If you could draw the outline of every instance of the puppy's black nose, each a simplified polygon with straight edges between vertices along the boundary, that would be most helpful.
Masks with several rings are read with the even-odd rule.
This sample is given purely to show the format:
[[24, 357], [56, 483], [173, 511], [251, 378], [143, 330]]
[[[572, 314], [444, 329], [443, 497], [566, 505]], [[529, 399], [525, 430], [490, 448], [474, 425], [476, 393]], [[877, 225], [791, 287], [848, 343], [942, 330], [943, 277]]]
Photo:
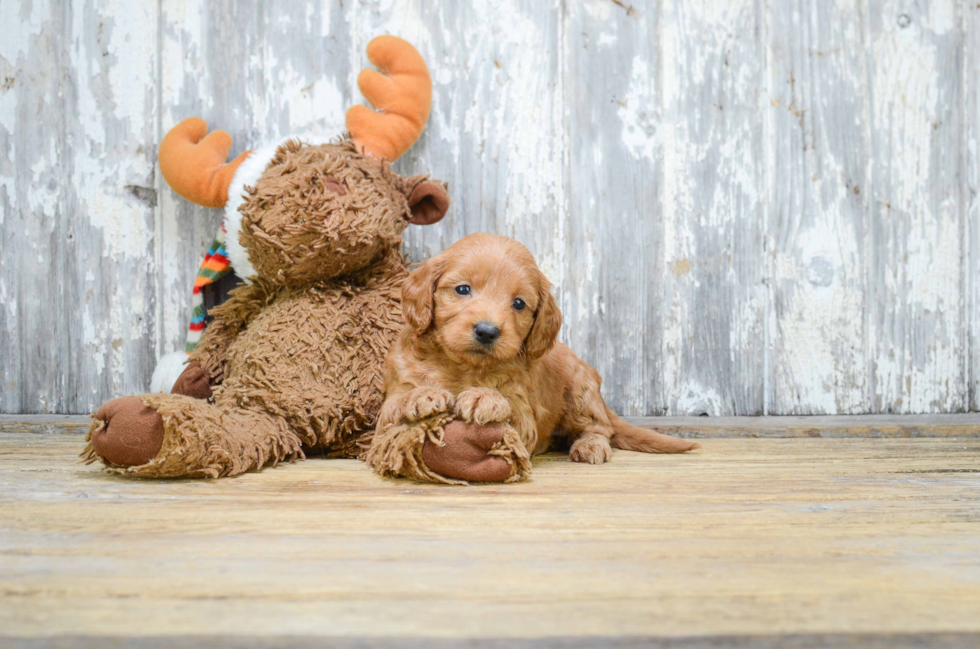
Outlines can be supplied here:
[[500, 336], [500, 328], [488, 322], [479, 322], [474, 327], [474, 336], [479, 343], [485, 345], [490, 345]]

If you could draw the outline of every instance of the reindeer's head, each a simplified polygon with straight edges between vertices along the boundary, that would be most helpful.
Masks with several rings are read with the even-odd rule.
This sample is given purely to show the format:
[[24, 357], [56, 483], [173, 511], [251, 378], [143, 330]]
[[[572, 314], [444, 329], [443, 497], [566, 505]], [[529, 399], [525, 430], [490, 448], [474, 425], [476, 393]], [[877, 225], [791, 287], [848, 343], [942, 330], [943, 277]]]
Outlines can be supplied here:
[[222, 130], [207, 134], [207, 123], [195, 117], [177, 124], [161, 142], [159, 156], [161, 170], [169, 185], [182, 196], [201, 205], [226, 208], [227, 250], [237, 273], [244, 278], [259, 276], [288, 286], [345, 275], [368, 265], [397, 241], [408, 223], [432, 224], [444, 217], [450, 201], [444, 185], [421, 176], [402, 177], [392, 172], [389, 165], [417, 140], [427, 120], [431, 102], [431, 82], [425, 62], [413, 47], [397, 37], [383, 36], [372, 40], [367, 49], [369, 59], [388, 75], [365, 69], [358, 78], [359, 87], [378, 112], [359, 105], [347, 112], [347, 126], [351, 136], [329, 144], [312, 144], [292, 139], [261, 149], [246, 152], [225, 165], [232, 138]]

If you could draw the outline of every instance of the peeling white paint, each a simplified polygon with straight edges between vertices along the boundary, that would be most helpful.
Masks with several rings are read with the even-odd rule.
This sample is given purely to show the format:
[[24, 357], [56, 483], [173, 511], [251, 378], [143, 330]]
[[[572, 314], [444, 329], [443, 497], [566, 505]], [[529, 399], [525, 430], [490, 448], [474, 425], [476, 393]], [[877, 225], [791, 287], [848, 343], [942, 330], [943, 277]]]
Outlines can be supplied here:
[[[628, 413], [725, 414], [758, 403], [756, 384], [767, 382], [771, 413], [961, 410], [980, 384], [977, 303], [977, 233], [976, 72], [980, 58], [973, 9], [949, 0], [919, 4], [830, 0], [807, 7], [745, 0], [581, 2], [510, 0], [433, 5], [422, 0], [379, 0], [335, 4], [288, 0], [228, 29], [213, 6], [194, 0], [166, 0], [156, 3], [103, 0], [62, 12], [40, 0], [0, 4], [0, 85], [0, 148], [0, 228], [21, 262], [60, 273], [58, 252], [73, 249], [68, 277], [49, 276], [58, 306], [69, 311], [50, 331], [68, 331], [77, 360], [51, 361], [57, 376], [23, 402], [0, 396], [0, 407], [89, 408], [146, 380], [153, 361], [140, 352], [151, 337], [160, 353], [179, 347], [186, 332], [191, 280], [221, 218], [218, 212], [189, 206], [161, 183], [152, 149], [169, 126], [194, 113], [235, 135], [235, 153], [287, 134], [337, 136], [370, 37], [391, 32], [417, 43], [431, 66], [435, 96], [427, 134], [398, 169], [450, 180], [455, 209], [445, 223], [408, 232], [413, 253], [435, 254], [469, 231], [485, 229], [517, 237], [535, 253], [567, 315], [562, 337], [605, 374], [605, 395]], [[45, 322], [14, 269], [0, 264], [0, 325], [11, 340], [21, 323]], [[37, 105], [53, 126], [50, 139], [23, 136]], [[60, 376], [70, 371], [78, 394], [68, 396]], [[52, 120], [62, 102], [71, 115]]]
[[[58, 185], [58, 180], [52, 170], [57, 164], [57, 155], [54, 149], [54, 143], [50, 141], [49, 152], [47, 156], [39, 156], [31, 166], [32, 181], [29, 191], [28, 206], [33, 212], [49, 216], [54, 216], [59, 204], [61, 189]], [[52, 219], [50, 227], [55, 227]]]
[[[160, 79], [162, 96], [170, 99], [161, 105], [164, 128], [169, 128], [189, 115], [172, 113], [175, 105], [183, 106], [179, 99], [188, 96], [207, 109], [212, 108], [214, 99], [210, 91], [210, 76], [203, 55], [200, 30], [206, 25], [207, 3], [190, 0], [167, 0], [161, 4], [161, 20], [164, 26], [164, 36], [161, 45], [161, 70]], [[210, 125], [211, 128], [231, 128], [231, 125]], [[208, 114], [204, 113], [200, 116], [207, 118]]]
[[[871, 329], [877, 375], [875, 399], [886, 409], [901, 412], [939, 412], [960, 409], [968, 399], [964, 386], [957, 389], [961, 376], [960, 330], [965, 324], [962, 310], [961, 241], [959, 194], [954, 185], [958, 179], [957, 154], [950, 149], [961, 144], [959, 133], [949, 132], [945, 111], [957, 101], [957, 86], [941, 74], [948, 62], [950, 41], [938, 38], [947, 35], [954, 25], [955, 2], [932, 2], [929, 16], [918, 16], [909, 8], [907, 28], [884, 27], [872, 43], [874, 104], [873, 121], [882, 156], [889, 162], [876, 166], [876, 189], [881, 197], [883, 284], [880, 298], [891, 305], [882, 324]], [[900, 5], [884, 7], [884, 15], [899, 11]]]
[[81, 343], [84, 347], [86, 356], [90, 361], [90, 369], [101, 377], [106, 368], [106, 355], [107, 341], [103, 334], [104, 320], [104, 315], [96, 310], [91, 305], [87, 305], [84, 310], [82, 318], [82, 338]]
[[11, 298], [8, 293], [5, 283], [0, 278], [0, 304], [3, 304], [7, 312], [8, 318], [8, 328], [12, 328], [17, 321], [18, 309], [17, 301]]
[[[483, 3], [474, 8], [483, 24], [499, 23], [501, 17], [506, 16], [507, 28], [496, 31], [493, 43], [494, 59], [488, 60], [480, 50], [473, 50], [481, 56], [467, 67], [480, 85], [488, 90], [489, 106], [477, 95], [466, 108], [463, 127], [464, 134], [491, 143], [484, 164], [494, 160], [496, 164], [506, 165], [506, 175], [504, 220], [511, 235], [529, 220], [540, 218], [542, 212], [551, 209], [559, 198], [561, 191], [558, 144], [549, 126], [555, 122], [554, 88], [545, 84], [541, 76], [541, 59], [549, 50], [554, 35], [542, 31], [539, 25], [527, 18], [518, 3]], [[508, 125], [506, 133], [494, 132], [504, 124]]]
[[[343, 93], [336, 84], [327, 80], [318, 80], [307, 86], [302, 87], [298, 92], [286, 93], [293, 98], [287, 104], [289, 114], [290, 126], [298, 132], [313, 135], [329, 135], [335, 137], [344, 131], [342, 116], [346, 110]], [[305, 80], [294, 75], [289, 82], [282, 78], [284, 90], [291, 88], [295, 89], [297, 82]], [[317, 121], [327, 120], [325, 128], [321, 129], [317, 127]]]
[[[788, 144], [769, 157], [770, 197], [769, 239], [772, 297], [767, 336], [770, 341], [770, 412], [793, 414], [842, 414], [868, 411], [866, 263], [868, 259], [865, 218], [873, 185], [865, 155], [872, 149], [864, 125], [869, 110], [864, 51], [858, 44], [864, 42], [860, 22], [836, 20], [833, 15], [858, 11], [852, 0], [839, 0], [817, 16], [818, 26], [803, 20], [797, 11], [780, 10], [771, 28], [777, 39], [772, 55], [778, 58], [769, 74], [770, 94], [764, 105], [772, 124], [772, 140]], [[801, 59], [783, 45], [796, 39], [808, 58]], [[836, 88], [835, 93], [824, 93], [825, 88]]]
[[19, 57], [28, 52], [32, 38], [39, 36], [51, 12], [50, 3], [44, 0], [34, 0], [28, 3], [11, 1], [0, 3], [0, 24], [7, 27], [3, 29], [0, 41], [0, 58], [5, 59], [12, 64], [16, 63]]
[[635, 56], [632, 63], [628, 93], [621, 101], [618, 113], [622, 123], [622, 138], [624, 146], [635, 156], [652, 159], [658, 151], [658, 142], [656, 124], [653, 108], [656, 98], [652, 90], [651, 77], [646, 61], [639, 56]]
[[0, 226], [4, 225], [7, 218], [8, 205], [12, 214], [17, 208], [17, 197], [15, 189], [15, 180], [12, 176], [0, 175]]
[[[659, 52], [660, 96], [656, 105], [663, 150], [654, 151], [654, 159], [663, 161], [664, 266], [659, 270], [663, 281], [662, 344], [664, 404], [668, 414], [758, 414], [764, 408], [764, 344], [766, 298], [763, 264], [744, 261], [763, 257], [762, 208], [765, 193], [755, 93], [763, 78], [762, 47], [754, 37], [756, 4], [746, 0], [733, 0], [719, 3], [665, 2]], [[743, 60], [740, 66], [725, 65], [733, 60]]]
[[703, 415], [714, 416], [724, 416], [729, 409], [718, 392], [710, 388], [705, 388], [695, 384], [679, 386], [677, 399], [674, 408], [674, 414], [678, 416], [699, 416]]
[[[73, 31], [89, 38], [77, 38], [70, 51], [72, 64], [77, 71], [78, 121], [82, 137], [74, 142], [72, 183], [77, 193], [80, 213], [92, 225], [102, 229], [104, 246], [109, 258], [143, 259], [154, 232], [145, 210], [124, 188], [128, 185], [144, 186], [152, 170], [146, 158], [136, 155], [136, 148], [142, 142], [144, 119], [153, 112], [152, 96], [148, 94], [145, 84], [133, 82], [138, 79], [152, 79], [155, 46], [152, 38], [132, 38], [152, 20], [150, 8], [137, 3], [121, 1], [104, 3], [105, 19], [88, 12], [74, 12]], [[113, 128], [127, 129], [122, 133], [114, 133], [111, 143], [107, 134], [108, 116], [114, 117]], [[108, 68], [108, 88], [103, 86], [105, 79], [99, 67], [104, 60]], [[94, 31], [100, 51], [89, 51], [88, 46]], [[116, 150], [119, 140], [125, 143]]]

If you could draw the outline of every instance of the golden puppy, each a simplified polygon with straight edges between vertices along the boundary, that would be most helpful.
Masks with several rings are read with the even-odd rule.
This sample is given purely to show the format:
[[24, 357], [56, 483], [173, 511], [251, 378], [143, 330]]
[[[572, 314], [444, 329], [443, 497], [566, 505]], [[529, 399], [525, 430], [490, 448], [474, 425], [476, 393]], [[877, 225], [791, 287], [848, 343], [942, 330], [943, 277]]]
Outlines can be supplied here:
[[[627, 424], [607, 407], [600, 393], [601, 379], [596, 370], [579, 359], [566, 345], [556, 342], [562, 317], [550, 290], [550, 285], [525, 247], [511, 238], [473, 233], [413, 271], [402, 287], [402, 308], [407, 326], [386, 360], [386, 399], [377, 423], [377, 434], [396, 426], [405, 427], [437, 416], [471, 425], [446, 428], [446, 438], [429, 439], [423, 456], [427, 471], [391, 471], [415, 477], [433, 477], [427, 473], [463, 480], [492, 481], [524, 478], [530, 466], [525, 458], [547, 451], [556, 437], [567, 438], [571, 461], [600, 464], [611, 458], [611, 447], [653, 453], [676, 453], [698, 448], [697, 444]], [[524, 449], [503, 449], [506, 434], [517, 438]]]

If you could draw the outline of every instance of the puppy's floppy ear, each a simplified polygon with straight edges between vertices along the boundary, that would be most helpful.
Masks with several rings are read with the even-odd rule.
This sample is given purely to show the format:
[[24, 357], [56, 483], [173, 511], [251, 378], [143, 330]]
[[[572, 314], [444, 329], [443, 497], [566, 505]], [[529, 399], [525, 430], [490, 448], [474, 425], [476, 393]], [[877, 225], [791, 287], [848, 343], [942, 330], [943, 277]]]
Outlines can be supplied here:
[[426, 225], [433, 224], [441, 220], [448, 212], [450, 200], [446, 184], [438, 181], [428, 180], [428, 176], [413, 176], [402, 179], [402, 190], [407, 199], [410, 212], [409, 219], [411, 223], [418, 225]]
[[525, 354], [530, 360], [535, 360], [543, 356], [554, 346], [562, 324], [562, 316], [555, 300], [550, 291], [551, 285], [549, 281], [542, 276], [540, 288], [538, 306], [536, 310], [532, 327], [525, 341]]
[[436, 257], [428, 260], [410, 274], [403, 283], [401, 296], [402, 312], [406, 323], [415, 331], [416, 335], [420, 335], [429, 329], [433, 322], [434, 314], [434, 294], [435, 286], [442, 272], [443, 262], [442, 257]]

